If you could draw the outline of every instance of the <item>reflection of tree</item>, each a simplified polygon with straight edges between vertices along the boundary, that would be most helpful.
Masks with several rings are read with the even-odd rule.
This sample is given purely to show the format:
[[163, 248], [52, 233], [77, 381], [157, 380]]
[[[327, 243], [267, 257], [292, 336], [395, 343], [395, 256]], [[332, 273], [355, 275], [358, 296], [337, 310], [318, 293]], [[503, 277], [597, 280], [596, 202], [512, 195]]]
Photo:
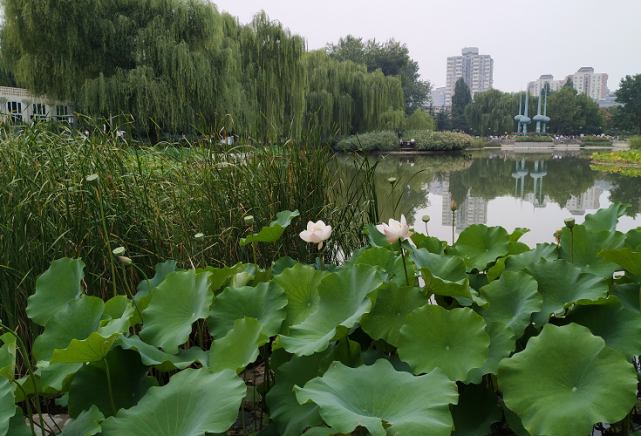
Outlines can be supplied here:
[[637, 214], [641, 213], [641, 179], [637, 177], [630, 177], [617, 174], [608, 174], [607, 179], [613, 186], [610, 192], [610, 201], [615, 202], [617, 201], [626, 204], [633, 205], [626, 212], [627, 215], [633, 217]]

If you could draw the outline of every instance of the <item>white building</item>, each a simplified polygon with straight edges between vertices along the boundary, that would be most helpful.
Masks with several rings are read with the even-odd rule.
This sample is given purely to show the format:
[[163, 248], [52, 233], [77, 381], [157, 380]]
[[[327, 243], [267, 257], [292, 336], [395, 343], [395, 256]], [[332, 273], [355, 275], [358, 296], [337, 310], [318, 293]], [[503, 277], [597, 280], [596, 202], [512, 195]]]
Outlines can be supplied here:
[[479, 49], [475, 47], [467, 47], [462, 49], [462, 56], [447, 57], [446, 82], [446, 106], [451, 106], [452, 102], [451, 98], [454, 93], [455, 84], [458, 79], [462, 77], [470, 89], [472, 98], [476, 92], [481, 92], [491, 89], [493, 85], [493, 61], [490, 55], [479, 55]]
[[537, 80], [528, 83], [528, 89], [531, 95], [538, 96], [548, 83], [550, 91], [556, 91], [560, 90], [562, 86], [566, 83], [566, 80], [554, 80], [553, 75], [547, 74], [542, 76]]
[[607, 73], [594, 73], [594, 68], [590, 67], [581, 67], [575, 74], [567, 76], [565, 81], [572, 80], [574, 87], [579, 93], [587, 95], [597, 102], [606, 99], [609, 95], [609, 91], [607, 87], [608, 75]]
[[436, 88], [431, 91], [431, 100], [433, 108], [438, 109], [446, 106], [446, 93], [447, 87], [439, 87], [441, 88]]
[[0, 87], [0, 110], [3, 122], [8, 121], [17, 124], [26, 124], [38, 121], [63, 121], [72, 124], [74, 120], [71, 105], [48, 100], [46, 96], [33, 96], [24, 88]]

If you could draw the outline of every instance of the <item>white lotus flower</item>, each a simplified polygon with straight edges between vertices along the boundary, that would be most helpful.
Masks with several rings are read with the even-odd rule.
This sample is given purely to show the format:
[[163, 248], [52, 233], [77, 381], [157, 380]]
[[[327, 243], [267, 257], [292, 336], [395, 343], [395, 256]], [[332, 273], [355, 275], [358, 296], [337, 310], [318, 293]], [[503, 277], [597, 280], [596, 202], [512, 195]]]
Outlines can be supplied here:
[[389, 225], [384, 223], [376, 226], [379, 231], [387, 236], [387, 241], [391, 244], [395, 242], [400, 239], [404, 240], [412, 236], [414, 233], [409, 231], [409, 227], [406, 223], [404, 215], [401, 215], [401, 220], [400, 222], [393, 219], [389, 219]]
[[323, 245], [323, 241], [327, 240], [331, 236], [332, 227], [327, 225], [321, 220], [315, 223], [309, 220], [307, 227], [307, 230], [301, 232], [300, 236], [304, 241], [313, 243], [318, 245], [318, 250], [322, 249]]

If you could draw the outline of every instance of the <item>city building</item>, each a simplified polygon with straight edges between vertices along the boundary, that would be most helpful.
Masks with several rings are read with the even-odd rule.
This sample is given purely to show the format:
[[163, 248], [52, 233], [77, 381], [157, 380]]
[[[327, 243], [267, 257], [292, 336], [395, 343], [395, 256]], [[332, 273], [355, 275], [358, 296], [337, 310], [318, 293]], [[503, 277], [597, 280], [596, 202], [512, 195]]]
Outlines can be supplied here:
[[0, 87], [0, 112], [2, 112], [2, 122], [8, 121], [10, 116], [11, 122], [17, 124], [27, 124], [39, 121], [63, 121], [72, 124], [74, 123], [73, 111], [70, 105], [58, 102], [48, 100], [46, 96], [33, 96], [24, 88]]
[[580, 93], [587, 95], [597, 102], [604, 100], [608, 97], [610, 93], [607, 87], [608, 75], [607, 73], [595, 73], [593, 67], [582, 67], [575, 73], [566, 77], [566, 81], [572, 79], [574, 88]]
[[436, 88], [431, 91], [431, 101], [433, 109], [438, 109], [442, 108], [446, 106], [446, 87], [439, 87], [441, 88]]
[[472, 98], [476, 92], [481, 92], [491, 89], [493, 85], [493, 61], [490, 55], [479, 55], [479, 49], [475, 47], [467, 47], [462, 49], [462, 56], [447, 57], [446, 82], [446, 98], [445, 105], [449, 107], [452, 103], [452, 96], [454, 93], [455, 84], [458, 79], [462, 77], [470, 89]]
[[540, 76], [539, 80], [529, 82], [528, 87], [530, 94], [538, 96], [548, 83], [550, 91], [558, 91], [566, 82], [566, 80], [554, 80], [553, 75], [548, 74]]

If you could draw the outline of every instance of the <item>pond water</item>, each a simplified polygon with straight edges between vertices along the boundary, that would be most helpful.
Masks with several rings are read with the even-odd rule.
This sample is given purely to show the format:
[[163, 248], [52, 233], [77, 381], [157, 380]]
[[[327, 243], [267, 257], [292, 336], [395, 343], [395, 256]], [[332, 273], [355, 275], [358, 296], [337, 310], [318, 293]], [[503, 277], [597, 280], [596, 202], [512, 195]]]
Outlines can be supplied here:
[[[396, 215], [404, 214], [408, 222], [416, 231], [427, 233], [421, 217], [429, 215], [428, 231], [430, 236], [435, 236], [450, 243], [467, 227], [474, 224], [504, 227], [510, 234], [516, 227], [531, 229], [519, 240], [532, 247], [541, 242], [554, 242], [555, 229], [563, 227], [565, 218], [574, 217], [579, 225], [587, 215], [616, 201], [632, 205], [626, 216], [621, 217], [617, 230], [624, 232], [641, 226], [641, 177], [630, 177], [591, 170], [589, 157], [592, 151], [553, 149], [520, 151], [500, 149], [487, 149], [483, 151], [441, 155], [404, 155], [396, 154], [369, 156], [372, 162], [379, 161], [376, 173], [376, 186], [381, 217], [385, 221], [392, 216], [392, 196], [388, 178], [395, 177], [400, 182], [394, 193], [398, 205]], [[451, 200], [457, 201], [458, 209], [454, 215], [450, 209]]]

